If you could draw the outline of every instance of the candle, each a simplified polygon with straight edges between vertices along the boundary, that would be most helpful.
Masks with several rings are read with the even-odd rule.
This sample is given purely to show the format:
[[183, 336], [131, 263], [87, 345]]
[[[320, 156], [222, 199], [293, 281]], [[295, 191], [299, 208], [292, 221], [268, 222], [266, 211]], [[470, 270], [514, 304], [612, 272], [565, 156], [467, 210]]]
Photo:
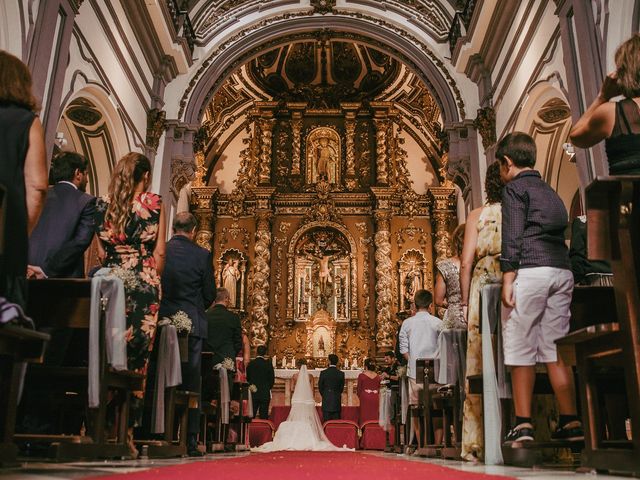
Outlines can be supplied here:
[[295, 358], [292, 358], [291, 361], [291, 368], [295, 368]]
[[344, 368], [347, 369], [349, 368], [349, 363], [347, 358], [345, 358], [344, 361]]
[[358, 368], [357, 359], [358, 358], [354, 358], [352, 365], [353, 369], [357, 369]]
[[272, 358], [272, 365], [274, 369], [277, 367], [277, 360], [275, 354]]
[[281, 364], [281, 366], [283, 369], [286, 368], [287, 364], [286, 366], [286, 357], [283, 356]]

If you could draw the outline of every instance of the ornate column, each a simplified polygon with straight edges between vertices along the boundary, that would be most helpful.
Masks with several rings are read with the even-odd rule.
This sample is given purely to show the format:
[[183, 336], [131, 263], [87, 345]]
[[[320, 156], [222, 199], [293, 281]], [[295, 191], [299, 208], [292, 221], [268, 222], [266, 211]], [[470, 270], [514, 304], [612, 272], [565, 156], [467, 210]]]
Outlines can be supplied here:
[[262, 185], [267, 185], [271, 184], [272, 145], [273, 128], [275, 123], [273, 116], [273, 109], [277, 106], [278, 102], [260, 102], [258, 106], [260, 113], [260, 117], [258, 121], [259, 127], [259, 143], [260, 147], [259, 158], [258, 184]]
[[195, 237], [195, 242], [200, 246], [210, 251], [213, 249], [214, 225], [214, 199], [218, 191], [217, 187], [206, 186], [204, 183], [204, 177], [206, 173], [206, 169], [204, 165], [204, 156], [200, 151], [196, 155], [196, 160], [195, 177], [192, 184], [191, 195], [190, 210], [198, 221], [198, 230]]
[[372, 102], [370, 104], [374, 111], [374, 122], [376, 129], [376, 182], [380, 185], [388, 185], [389, 181], [388, 154], [388, 137], [391, 124], [389, 117], [389, 112], [393, 106], [391, 102]]
[[292, 160], [291, 175], [300, 175], [301, 136], [300, 138], [303, 123], [302, 118], [303, 111], [306, 106], [306, 103], [287, 103], [287, 107], [292, 111], [292, 118], [291, 122], [292, 132]]
[[381, 187], [372, 187], [371, 189], [376, 199], [376, 208], [374, 215], [376, 226], [376, 232], [374, 236], [375, 256], [375, 277], [376, 307], [376, 344], [379, 351], [392, 348], [396, 333], [396, 324], [391, 315], [392, 295], [392, 288], [391, 234], [390, 228], [391, 212], [391, 203], [392, 189]]
[[266, 345], [268, 338], [270, 283], [271, 239], [271, 221], [272, 217], [271, 204], [271, 198], [276, 188], [271, 187], [257, 187], [254, 191], [257, 203], [255, 215], [256, 219], [256, 227], [254, 249], [253, 289], [251, 296], [252, 319], [251, 326], [251, 340], [253, 346]]
[[451, 227], [455, 222], [456, 216], [456, 193], [454, 188], [446, 187], [430, 187], [428, 193], [431, 203], [431, 214], [435, 239], [434, 246], [436, 253], [436, 261], [452, 256], [453, 250], [450, 233]]
[[357, 112], [360, 107], [360, 103], [341, 103], [341, 106], [345, 113], [345, 128], [346, 138], [345, 147], [346, 169], [346, 177], [352, 177], [356, 175], [355, 168], [355, 144], [354, 140], [356, 124], [355, 120]]

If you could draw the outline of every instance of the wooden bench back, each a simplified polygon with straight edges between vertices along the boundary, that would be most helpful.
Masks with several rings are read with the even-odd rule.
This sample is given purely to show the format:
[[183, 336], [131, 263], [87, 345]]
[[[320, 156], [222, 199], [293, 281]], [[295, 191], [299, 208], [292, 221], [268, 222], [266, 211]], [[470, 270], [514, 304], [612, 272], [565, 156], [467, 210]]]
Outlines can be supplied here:
[[46, 327], [89, 328], [91, 295], [91, 279], [47, 279], [45, 280], [32, 280], [28, 281], [29, 289], [29, 295], [27, 309], [27, 314], [33, 319], [38, 329]]

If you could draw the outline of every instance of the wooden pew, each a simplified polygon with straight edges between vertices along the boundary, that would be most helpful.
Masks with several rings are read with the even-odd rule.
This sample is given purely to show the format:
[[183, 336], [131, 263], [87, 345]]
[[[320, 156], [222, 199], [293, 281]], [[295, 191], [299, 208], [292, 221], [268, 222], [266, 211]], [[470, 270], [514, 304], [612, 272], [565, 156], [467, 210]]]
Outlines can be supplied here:
[[16, 459], [18, 449], [13, 440], [16, 418], [16, 413], [23, 362], [34, 363], [41, 362], [45, 344], [49, 339], [49, 335], [15, 325], [0, 326], [0, 389], [1, 393], [0, 398], [0, 466], [8, 466], [13, 465]]
[[213, 369], [213, 354], [210, 352], [202, 352], [202, 405], [203, 421], [201, 433], [201, 440], [206, 446], [206, 452], [213, 453], [224, 452], [228, 429], [228, 426], [221, 423], [220, 410], [220, 397], [218, 371]]
[[[615, 301], [615, 309], [609, 299], [601, 302], [586, 302], [587, 306], [576, 312], [582, 327], [557, 342], [561, 345], [574, 346], [577, 366], [580, 378], [580, 397], [585, 435], [585, 446], [581, 462], [585, 467], [640, 475], [640, 327], [638, 323], [640, 308], [639, 278], [640, 274], [640, 176], [600, 177], [587, 188], [588, 258], [595, 260], [607, 260], [611, 262], [614, 278], [613, 294]], [[613, 435], [613, 431], [625, 431], [619, 426], [614, 429], [606, 427], [606, 395], [622, 395], [626, 396], [632, 439]], [[601, 290], [601, 296], [611, 295], [611, 291]], [[594, 308], [600, 308], [602, 312], [594, 314]], [[610, 406], [609, 411], [618, 410]]]
[[[130, 458], [127, 442], [128, 416], [131, 391], [142, 390], [143, 375], [129, 371], [115, 371], [107, 363], [104, 333], [104, 311], [100, 317], [99, 351], [99, 364], [100, 386], [98, 408], [88, 409], [88, 366], [62, 366], [36, 365], [29, 370], [25, 382], [25, 393], [45, 391], [48, 395], [40, 400], [46, 405], [55, 402], [62, 407], [71, 406], [87, 411], [88, 422], [87, 429], [88, 436], [78, 435], [42, 435], [26, 433], [13, 436], [17, 442], [40, 442], [49, 444], [48, 457], [57, 460], [70, 460], [82, 458]], [[82, 279], [29, 280], [29, 304], [27, 310], [38, 327], [85, 329], [89, 328], [91, 281]], [[115, 407], [116, 437], [108, 440], [107, 413], [109, 400]]]

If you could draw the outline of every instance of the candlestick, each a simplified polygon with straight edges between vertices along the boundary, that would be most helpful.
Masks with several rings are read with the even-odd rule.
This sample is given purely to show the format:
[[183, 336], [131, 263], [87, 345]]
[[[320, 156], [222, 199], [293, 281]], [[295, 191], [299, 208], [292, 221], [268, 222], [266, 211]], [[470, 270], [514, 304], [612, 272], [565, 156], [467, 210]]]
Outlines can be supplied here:
[[344, 368], [347, 369], [349, 368], [349, 363], [347, 358], [345, 358], [344, 361]]
[[277, 367], [277, 360], [275, 354], [272, 358], [272, 365], [274, 369]]
[[291, 361], [291, 368], [295, 368], [295, 358], [292, 358]]
[[286, 368], [287, 364], [286, 366], [286, 357], [283, 356], [281, 364], [281, 366], [283, 369]]

